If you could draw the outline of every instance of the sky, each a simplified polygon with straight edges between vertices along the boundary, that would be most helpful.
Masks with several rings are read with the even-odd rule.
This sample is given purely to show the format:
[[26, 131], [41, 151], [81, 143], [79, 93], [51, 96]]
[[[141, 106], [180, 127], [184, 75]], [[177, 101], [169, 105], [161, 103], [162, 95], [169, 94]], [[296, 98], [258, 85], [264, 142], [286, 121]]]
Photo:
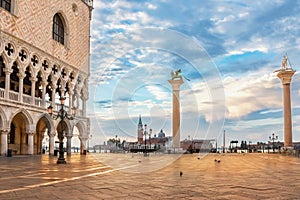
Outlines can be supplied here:
[[274, 71], [281, 68], [283, 56], [287, 55], [289, 59], [288, 66], [296, 70], [291, 85], [291, 97], [293, 128], [293, 141], [300, 141], [300, 79], [298, 69], [300, 62], [300, 1], [290, 0], [259, 1], [217, 0], [204, 1], [196, 0], [151, 0], [147, 1], [133, 0], [95, 0], [91, 24], [91, 44], [89, 98], [87, 106], [87, 114], [91, 121], [91, 145], [100, 144], [116, 136], [122, 140], [136, 141], [138, 118], [140, 114], [143, 123], [153, 130], [153, 136], [163, 129], [167, 136], [172, 136], [172, 89], [168, 82], [171, 78], [171, 71], [182, 69], [184, 83], [181, 87], [180, 95], [181, 107], [181, 141], [188, 138], [197, 139], [216, 139], [220, 145], [223, 141], [223, 131], [226, 131], [226, 146], [232, 140], [258, 142], [267, 142], [273, 133], [283, 142], [283, 115], [282, 86]]

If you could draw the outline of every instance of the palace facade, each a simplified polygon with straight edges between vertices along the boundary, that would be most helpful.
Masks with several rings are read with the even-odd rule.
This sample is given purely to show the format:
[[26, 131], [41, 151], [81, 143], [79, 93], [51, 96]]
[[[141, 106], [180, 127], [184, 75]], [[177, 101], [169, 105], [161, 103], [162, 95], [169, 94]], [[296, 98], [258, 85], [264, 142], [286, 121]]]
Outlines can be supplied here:
[[[86, 145], [89, 138], [89, 120], [86, 116], [86, 103], [88, 99], [88, 89], [90, 45], [90, 25], [93, 0], [53, 0], [49, 1], [39, 0], [0, 0], [0, 127], [0, 155], [5, 156], [10, 149], [14, 154], [25, 154], [29, 155], [40, 154], [43, 149], [42, 141], [46, 136], [50, 154], [54, 154], [55, 140], [59, 132], [63, 131], [66, 138], [66, 153], [71, 154], [71, 139], [75, 128], [78, 132], [82, 152], [86, 149]], [[78, 112], [73, 120], [66, 119], [61, 122], [59, 118], [55, 120], [48, 114], [47, 109], [51, 104], [55, 116], [61, 108], [59, 100], [62, 97], [66, 97], [65, 109], [69, 114], [74, 106]]]

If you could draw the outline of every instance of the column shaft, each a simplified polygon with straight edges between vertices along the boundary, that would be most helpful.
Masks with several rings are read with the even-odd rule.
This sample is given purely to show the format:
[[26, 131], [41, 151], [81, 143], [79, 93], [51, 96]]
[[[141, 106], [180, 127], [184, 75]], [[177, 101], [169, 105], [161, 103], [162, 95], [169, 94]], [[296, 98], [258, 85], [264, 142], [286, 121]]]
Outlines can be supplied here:
[[284, 69], [278, 70], [278, 72], [277, 77], [281, 80], [283, 87], [283, 94], [284, 120], [284, 147], [293, 147], [292, 134], [292, 122], [291, 107], [290, 88], [290, 84], [293, 76], [295, 72], [293, 69], [289, 68], [290, 69]]
[[180, 148], [180, 123], [181, 119], [180, 118], [181, 114], [180, 113], [180, 87], [183, 83], [183, 82], [182, 78], [178, 79], [175, 79], [169, 80], [169, 82], [172, 86], [172, 128], [172, 144], [174, 149], [176, 149]]
[[67, 136], [67, 155], [71, 155], [71, 142], [72, 136]]
[[1, 144], [0, 155], [6, 155], [8, 147], [7, 137], [8, 131], [3, 131], [3, 129], [0, 133], [1, 133]]
[[173, 139], [173, 147], [175, 148], [179, 148], [180, 146], [180, 97], [179, 90], [173, 90], [173, 106], [172, 123], [172, 127], [173, 131], [172, 135]]
[[283, 84], [283, 95], [284, 113], [284, 146], [287, 147], [291, 147], [293, 146], [292, 137], [292, 125], [291, 108], [290, 90], [290, 84]]
[[55, 134], [49, 134], [49, 155], [54, 155], [54, 138]]
[[28, 133], [28, 153], [29, 155], [33, 155], [34, 151], [34, 134], [32, 133]]

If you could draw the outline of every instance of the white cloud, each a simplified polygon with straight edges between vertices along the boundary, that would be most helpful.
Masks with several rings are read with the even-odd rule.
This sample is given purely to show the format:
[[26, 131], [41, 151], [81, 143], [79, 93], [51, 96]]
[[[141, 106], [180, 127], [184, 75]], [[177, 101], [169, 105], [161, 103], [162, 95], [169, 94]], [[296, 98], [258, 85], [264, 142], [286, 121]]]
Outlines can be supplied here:
[[[282, 95], [281, 84], [278, 78], [272, 73], [280, 64], [282, 56], [287, 52], [295, 70], [300, 62], [299, 52], [300, 44], [299, 34], [300, 30], [299, 10], [298, 1], [253, 1], [249, 2], [231, 1], [192, 1], [175, 2], [166, 0], [162, 1], [150, 1], [142, 2], [121, 0], [112, 2], [105, 1], [94, 1], [94, 5], [91, 35], [91, 51], [92, 55], [91, 78], [93, 84], [105, 83], [107, 87], [99, 86], [101, 90], [98, 94], [107, 97], [109, 92], [115, 91], [113, 108], [104, 107], [97, 111], [97, 115], [101, 116], [101, 120], [111, 123], [116, 118], [124, 119], [128, 117], [130, 121], [131, 132], [136, 129], [135, 123], [131, 122], [135, 115], [139, 113], [155, 117], [159, 115], [169, 116], [171, 107], [170, 93], [164, 91], [161, 87], [165, 88], [169, 87], [168, 83], [161, 83], [169, 78], [169, 72], [175, 61], [168, 50], [184, 58], [189, 62], [195, 65], [203, 78], [186, 84], [181, 93], [183, 114], [198, 113], [208, 122], [223, 118], [226, 109], [226, 117], [236, 123], [238, 132], [254, 126], [261, 126], [265, 123], [278, 123], [272, 119], [251, 120], [247, 123], [236, 121], [241, 118], [246, 119], [249, 115], [262, 110], [267, 110], [260, 113], [267, 115], [278, 109], [282, 109]], [[223, 85], [216, 87], [208, 77], [212, 67], [207, 67], [211, 61], [207, 59], [206, 51], [216, 59], [225, 60], [227, 68], [223, 75]], [[186, 34], [181, 39], [173, 34], [167, 34], [167, 37], [159, 37], [150, 31], [143, 31], [144, 27], [149, 27], [169, 29]], [[126, 101], [116, 102], [123, 97], [130, 97], [137, 86], [141, 88], [143, 83], [148, 96], [141, 94], [145, 98], [132, 101]], [[188, 43], [183, 47], [187, 37], [193, 38], [204, 47], [201, 52], [195, 51], [196, 47]], [[242, 54], [251, 52], [263, 52], [262, 56], [258, 58], [250, 56], [244, 60]], [[299, 79], [295, 73], [293, 88], [297, 91]], [[227, 101], [216, 95], [224, 89]], [[233, 55], [242, 55], [238, 62]], [[295, 92], [293, 98], [297, 99], [300, 92]], [[113, 86], [119, 81], [125, 86]], [[260, 68], [251, 65], [255, 60]], [[136, 81], [136, 85], [127, 81], [129, 79]], [[238, 70], [235, 62], [242, 64]], [[122, 125], [127, 126], [128, 121], [123, 121]], [[243, 72], [243, 63], [248, 65]], [[105, 128], [110, 128], [111, 124], [106, 124]], [[296, 99], [293, 104], [297, 106]], [[140, 48], [140, 52], [134, 52]]]
[[280, 87], [280, 82], [277, 78], [273, 73], [267, 73], [259, 70], [259, 71], [244, 75], [240, 77], [224, 77], [224, 84], [226, 100], [227, 114], [227, 118], [237, 118], [245, 116], [255, 111], [264, 109], [272, 107], [279, 107], [282, 105], [281, 98], [282, 100], [281, 91], [275, 89]]

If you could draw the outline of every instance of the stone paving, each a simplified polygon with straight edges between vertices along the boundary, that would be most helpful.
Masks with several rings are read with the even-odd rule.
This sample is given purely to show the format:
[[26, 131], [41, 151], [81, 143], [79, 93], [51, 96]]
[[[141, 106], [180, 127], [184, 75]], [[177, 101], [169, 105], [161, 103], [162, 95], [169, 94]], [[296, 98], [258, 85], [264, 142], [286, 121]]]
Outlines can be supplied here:
[[[68, 164], [56, 165], [56, 157], [46, 155], [38, 156], [24, 156], [0, 157], [0, 200], [11, 199], [73, 199], [77, 200], [102, 199], [300, 199], [300, 158], [274, 154], [211, 154], [206, 155], [192, 154], [180, 155], [164, 154], [152, 154], [146, 157], [141, 154], [97, 154], [91, 153], [87, 155], [74, 154], [66, 159]], [[179, 176], [180, 171], [184, 174]]]

